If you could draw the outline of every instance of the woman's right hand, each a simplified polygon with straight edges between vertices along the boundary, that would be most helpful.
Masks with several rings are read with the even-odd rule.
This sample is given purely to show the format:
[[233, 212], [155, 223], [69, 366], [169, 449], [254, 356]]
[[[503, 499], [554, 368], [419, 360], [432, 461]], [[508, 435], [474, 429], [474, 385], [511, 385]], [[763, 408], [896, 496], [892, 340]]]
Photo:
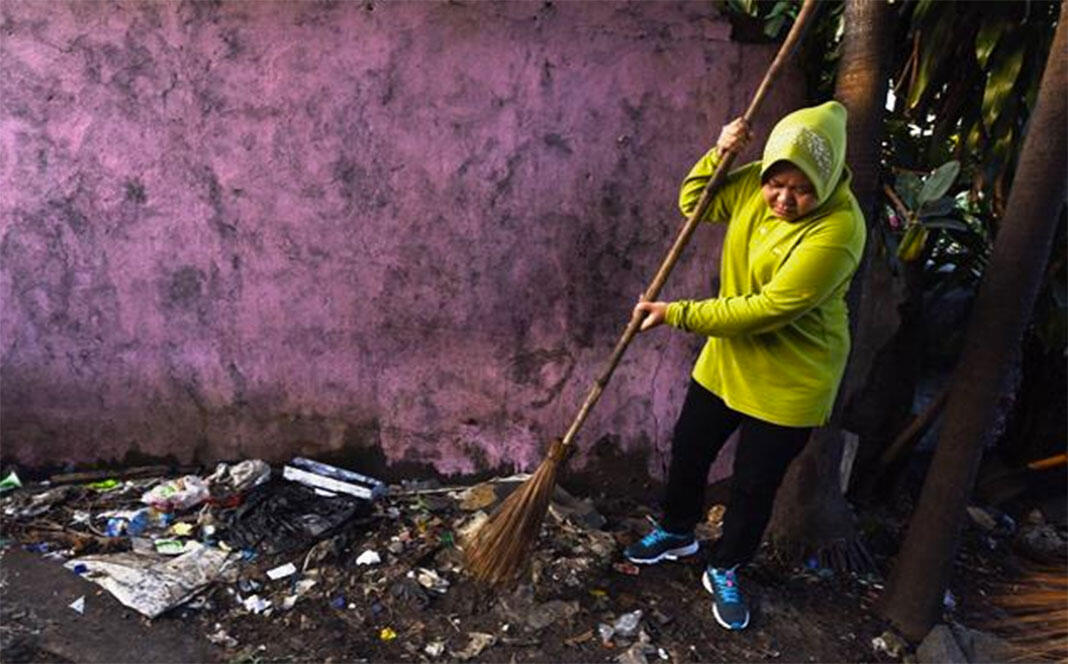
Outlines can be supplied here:
[[749, 125], [744, 118], [739, 117], [723, 127], [717, 141], [716, 146], [721, 155], [730, 152], [737, 154], [741, 152], [752, 137]]

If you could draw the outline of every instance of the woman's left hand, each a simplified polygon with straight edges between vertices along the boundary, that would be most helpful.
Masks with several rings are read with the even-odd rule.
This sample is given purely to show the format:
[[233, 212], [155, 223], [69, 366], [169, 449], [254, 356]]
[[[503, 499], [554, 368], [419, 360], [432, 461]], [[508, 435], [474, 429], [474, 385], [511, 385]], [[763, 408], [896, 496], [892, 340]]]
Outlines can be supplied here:
[[645, 331], [660, 325], [665, 321], [666, 313], [668, 307], [668, 303], [661, 301], [652, 302], [646, 301], [640, 301], [634, 308], [633, 314], [643, 313], [644, 315], [639, 331]]

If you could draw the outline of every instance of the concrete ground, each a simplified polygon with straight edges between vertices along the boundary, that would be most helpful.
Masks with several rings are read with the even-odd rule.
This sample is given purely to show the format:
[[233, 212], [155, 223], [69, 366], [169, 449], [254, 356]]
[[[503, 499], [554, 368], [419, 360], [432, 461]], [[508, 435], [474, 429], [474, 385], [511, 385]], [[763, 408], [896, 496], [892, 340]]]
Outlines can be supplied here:
[[[185, 663], [220, 661], [210, 643], [197, 631], [185, 630], [179, 621], [151, 622], [120, 603], [98, 585], [87, 581], [65, 569], [58, 563], [13, 546], [0, 552], [0, 661], [5, 663], [28, 662], [93, 662], [108, 663], [181, 662]], [[83, 595], [85, 599], [84, 613], [80, 615], [68, 606]]]

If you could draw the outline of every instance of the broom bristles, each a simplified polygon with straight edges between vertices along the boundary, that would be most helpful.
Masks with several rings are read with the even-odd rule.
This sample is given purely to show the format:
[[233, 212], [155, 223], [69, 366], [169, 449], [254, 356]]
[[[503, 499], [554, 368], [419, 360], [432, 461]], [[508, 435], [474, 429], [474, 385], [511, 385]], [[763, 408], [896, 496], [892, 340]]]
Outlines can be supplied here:
[[508, 496], [494, 513], [471, 538], [465, 549], [466, 568], [476, 580], [492, 585], [502, 585], [514, 582], [523, 570], [538, 535], [555, 486], [558, 467], [564, 456], [565, 451], [559, 441], [554, 441], [549, 453], [530, 478]]

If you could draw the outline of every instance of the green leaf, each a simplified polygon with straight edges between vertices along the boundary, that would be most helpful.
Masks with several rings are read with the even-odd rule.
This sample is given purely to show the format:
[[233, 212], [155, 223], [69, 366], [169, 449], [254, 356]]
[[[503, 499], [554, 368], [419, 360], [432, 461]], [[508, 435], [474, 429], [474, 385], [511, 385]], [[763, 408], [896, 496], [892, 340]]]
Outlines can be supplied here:
[[915, 210], [917, 206], [917, 196], [922, 186], [922, 182], [918, 176], [911, 172], [906, 171], [898, 175], [895, 183], [894, 188], [904, 204], [910, 211]]
[[960, 162], [952, 160], [939, 167], [924, 183], [917, 200], [920, 205], [944, 196], [957, 179], [960, 171]]
[[994, 49], [1006, 28], [1005, 21], [984, 21], [975, 38], [976, 59], [981, 69], [987, 67], [987, 61], [991, 53]]
[[921, 55], [916, 77], [908, 92], [907, 99], [907, 108], [915, 110], [930, 85], [939, 89], [946, 82], [941, 79], [936, 81], [932, 80], [936, 73], [946, 74], [941, 67], [943, 60], [953, 55], [953, 50], [946, 48], [957, 28], [957, 12], [952, 3], [937, 3], [941, 15], [932, 14], [933, 18], [925, 23], [921, 29]]
[[1012, 92], [1023, 63], [1026, 43], [1021, 42], [1012, 51], [998, 59], [993, 65], [990, 71], [984, 91], [982, 105], [982, 116], [987, 127], [992, 127], [1001, 111], [1001, 107]]
[[781, 15], [785, 15], [787, 11], [793, 4], [787, 0], [777, 1], [769, 12], [767, 16], [769, 19]]
[[919, 0], [916, 4], [912, 17], [912, 21], [916, 24], [921, 24], [926, 15], [935, 4], [933, 0]]
[[780, 15], [770, 19], [766, 22], [763, 30], [765, 35], [770, 38], [775, 38], [779, 33], [787, 17], [784, 15]]
[[750, 15], [756, 15], [756, 0], [742, 0], [742, 5], [745, 12]]
[[946, 216], [956, 208], [956, 202], [954, 198], [949, 196], [945, 196], [932, 201], [927, 201], [922, 204], [918, 214], [921, 219], [923, 219]]

